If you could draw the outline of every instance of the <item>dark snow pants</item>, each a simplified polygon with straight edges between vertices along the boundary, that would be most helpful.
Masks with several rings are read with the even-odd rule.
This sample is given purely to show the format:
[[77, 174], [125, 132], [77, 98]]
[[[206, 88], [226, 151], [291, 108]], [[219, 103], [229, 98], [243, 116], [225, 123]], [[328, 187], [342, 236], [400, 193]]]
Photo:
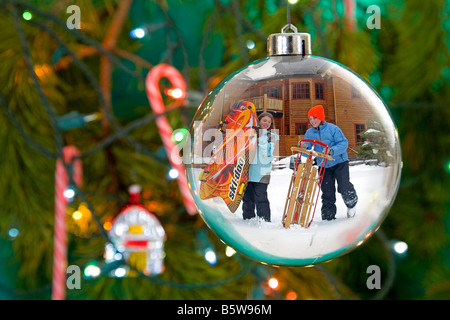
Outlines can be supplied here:
[[356, 205], [358, 198], [354, 187], [349, 178], [349, 165], [347, 161], [325, 169], [321, 187], [322, 193], [322, 205], [321, 212], [323, 220], [331, 220], [335, 219], [336, 213], [336, 190], [335, 185], [337, 181], [338, 186], [337, 190], [341, 195], [347, 208], [352, 208]]
[[248, 182], [246, 190], [243, 197], [243, 219], [250, 219], [255, 217], [255, 207], [258, 217], [262, 218], [266, 221], [270, 222], [270, 205], [268, 200], [267, 191], [268, 184], [262, 183], [252, 182]]

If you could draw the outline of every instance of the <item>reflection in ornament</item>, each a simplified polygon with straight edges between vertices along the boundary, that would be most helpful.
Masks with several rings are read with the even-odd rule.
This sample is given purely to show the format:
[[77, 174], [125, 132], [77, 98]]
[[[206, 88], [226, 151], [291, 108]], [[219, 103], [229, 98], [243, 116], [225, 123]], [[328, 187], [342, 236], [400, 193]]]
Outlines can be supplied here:
[[[293, 25], [287, 24], [280, 33], [270, 35], [268, 39], [268, 57], [251, 63], [228, 76], [211, 91], [198, 108], [191, 128], [190, 159], [185, 165], [190, 188], [200, 215], [221, 240], [234, 249], [252, 258], [269, 264], [278, 265], [306, 266], [330, 260], [355, 248], [376, 231], [386, 216], [393, 202], [399, 185], [401, 168], [401, 156], [398, 136], [394, 124], [385, 104], [380, 97], [365, 81], [352, 71], [336, 62], [312, 55], [309, 33], [298, 33]], [[205, 169], [217, 155], [217, 150], [225, 150], [223, 132], [219, 130], [235, 104], [241, 100], [254, 105], [257, 116], [266, 111], [272, 115], [274, 127], [270, 130], [280, 138], [272, 144], [274, 157], [267, 191], [267, 198], [270, 204], [270, 223], [257, 218], [243, 220], [242, 204], [232, 210], [226, 205], [227, 200], [221, 196], [206, 197], [202, 186], [209, 171]], [[354, 211], [349, 212], [339, 193], [340, 187], [336, 187], [336, 215], [328, 222], [318, 214], [306, 223], [283, 225], [283, 213], [287, 199], [296, 156], [290, 149], [300, 147], [300, 141], [310, 126], [308, 111], [315, 105], [323, 105], [325, 122], [338, 126], [348, 141], [346, 153], [349, 159], [350, 179], [356, 190], [358, 201]], [[377, 150], [371, 153], [377, 161], [357, 159], [360, 148], [369, 143]], [[382, 138], [383, 144], [372, 143], [366, 133], [375, 122], [378, 129], [377, 140]], [[316, 212], [322, 212], [321, 189], [317, 195]], [[237, 156], [228, 174], [233, 173], [239, 164]], [[321, 159], [317, 154], [314, 159], [320, 165]], [[217, 175], [215, 179], [228, 179], [228, 177]], [[305, 163], [307, 159], [302, 153], [301, 163]], [[245, 195], [245, 185], [242, 189]]]

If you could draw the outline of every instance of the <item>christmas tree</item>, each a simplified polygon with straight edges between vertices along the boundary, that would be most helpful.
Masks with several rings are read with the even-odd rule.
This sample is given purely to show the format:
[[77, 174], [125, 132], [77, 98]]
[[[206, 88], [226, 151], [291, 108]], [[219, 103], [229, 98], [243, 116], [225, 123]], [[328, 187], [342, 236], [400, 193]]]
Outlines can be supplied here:
[[[80, 286], [67, 289], [66, 299], [430, 299], [450, 299], [448, 234], [450, 223], [448, 194], [450, 166], [449, 148], [450, 84], [449, 24], [450, 1], [347, 1], [341, 2], [317, 0], [301, 1], [290, 6], [290, 17], [299, 30], [311, 33], [314, 53], [340, 62], [356, 71], [370, 83], [387, 102], [400, 136], [403, 162], [402, 179], [396, 200], [381, 228], [364, 244], [345, 256], [308, 268], [277, 268], [261, 264], [227, 248], [207, 227], [200, 216], [187, 214], [176, 180], [169, 176], [170, 166], [145, 91], [145, 75], [157, 64], [166, 63], [180, 70], [188, 86], [188, 101], [181, 108], [176, 100], [166, 96], [166, 116], [172, 128], [188, 128], [196, 109], [203, 98], [223, 77], [252, 61], [266, 56], [266, 38], [286, 24], [286, 2], [273, 0], [149, 1], [134, 0], [94, 1], [26, 1], [0, 0], [0, 74], [2, 86], [0, 90], [0, 171], [3, 177], [0, 187], [0, 299], [51, 299], [52, 289], [53, 241], [55, 222], [55, 167], [65, 145], [78, 147], [83, 173], [82, 185], [73, 185], [76, 195], [67, 208], [68, 265], [78, 266], [83, 274]], [[113, 266], [105, 263], [105, 247], [111, 222], [128, 203], [128, 187], [134, 184], [142, 185], [141, 204], [158, 218], [166, 233], [164, 267], [162, 274], [149, 276], [138, 272], [124, 276], [111, 274]], [[383, 149], [383, 134], [373, 134], [376, 123], [367, 123], [368, 130], [361, 136], [376, 144], [378, 164], [388, 162], [389, 150]], [[381, 288], [370, 288], [368, 266], [381, 268]], [[161, 80], [161, 89], [170, 88], [170, 83]], [[207, 252], [213, 252], [215, 259], [205, 259]]]
[[389, 150], [389, 146], [386, 140], [386, 134], [384, 130], [376, 120], [370, 120], [370, 118], [367, 122], [368, 129], [360, 134], [360, 135], [364, 140], [358, 149], [358, 156], [364, 159], [371, 160], [375, 160], [374, 164], [379, 165], [389, 165], [392, 161], [392, 150]]

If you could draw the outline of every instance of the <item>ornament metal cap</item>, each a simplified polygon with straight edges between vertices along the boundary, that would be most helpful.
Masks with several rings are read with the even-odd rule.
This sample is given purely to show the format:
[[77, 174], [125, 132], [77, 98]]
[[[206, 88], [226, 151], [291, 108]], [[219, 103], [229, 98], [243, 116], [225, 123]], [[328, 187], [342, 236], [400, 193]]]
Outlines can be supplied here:
[[[290, 55], [311, 55], [311, 38], [309, 33], [297, 33], [297, 29], [293, 24], [288, 24], [283, 27], [281, 33], [272, 34], [268, 36], [267, 46], [268, 54], [269, 56]], [[292, 33], [285, 32], [289, 29], [293, 31]]]

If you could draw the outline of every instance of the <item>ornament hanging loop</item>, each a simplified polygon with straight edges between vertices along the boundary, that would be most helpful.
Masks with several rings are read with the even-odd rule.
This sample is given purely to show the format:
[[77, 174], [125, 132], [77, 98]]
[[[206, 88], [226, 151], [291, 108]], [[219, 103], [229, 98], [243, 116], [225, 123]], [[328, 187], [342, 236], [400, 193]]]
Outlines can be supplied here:
[[297, 33], [297, 29], [293, 24], [289, 23], [283, 27], [281, 31], [282, 33], [286, 33], [286, 31], [291, 30], [294, 32], [292, 33]]
[[[269, 35], [267, 42], [267, 50], [269, 56], [289, 56], [300, 55], [304, 57], [311, 54], [311, 39], [310, 34], [306, 33], [298, 33], [296, 28], [291, 22], [289, 2], [286, 0], [287, 18], [287, 24], [282, 28], [281, 33], [273, 34]], [[286, 32], [290, 30], [293, 32]]]

